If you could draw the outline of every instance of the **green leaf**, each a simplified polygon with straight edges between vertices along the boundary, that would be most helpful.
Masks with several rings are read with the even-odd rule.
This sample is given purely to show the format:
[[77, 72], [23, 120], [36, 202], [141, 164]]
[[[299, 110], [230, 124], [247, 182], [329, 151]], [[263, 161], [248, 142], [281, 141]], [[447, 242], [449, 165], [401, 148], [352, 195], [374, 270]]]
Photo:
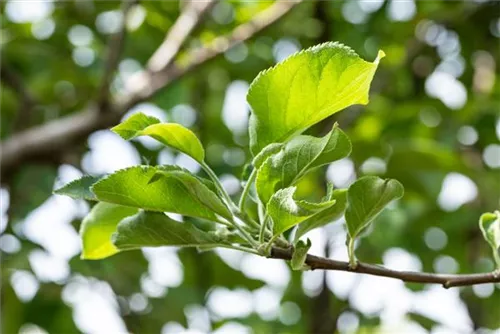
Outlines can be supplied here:
[[358, 56], [353, 50], [339, 43], [328, 42], [299, 52], [273, 67], [260, 73], [252, 83], [247, 96], [247, 100], [251, 107], [252, 111], [249, 128], [251, 150], [254, 156], [270, 143], [286, 142], [290, 138], [301, 133], [310, 126], [347, 107], [354, 104], [367, 104], [369, 88], [380, 59], [385, 56], [381, 50], [373, 63], [365, 61]]
[[484, 239], [488, 242], [492, 249], [493, 255], [497, 269], [500, 269], [500, 211], [496, 211], [493, 213], [484, 213], [480, 218], [479, 222], [479, 226], [483, 235]]
[[267, 205], [267, 215], [271, 218], [273, 225], [273, 235], [276, 236], [282, 233], [305, 220], [317, 213], [330, 207], [335, 204], [334, 200], [317, 203], [313, 203], [302, 200], [295, 200], [293, 196], [296, 190], [296, 186], [278, 190], [271, 198]]
[[112, 235], [113, 244], [120, 250], [128, 250], [142, 247], [163, 246], [202, 247], [214, 247], [221, 244], [214, 235], [198, 229], [188, 222], [184, 223], [176, 221], [170, 218], [163, 213], [142, 211], [133, 216], [123, 219], [118, 225], [116, 233]]
[[204, 159], [205, 153], [203, 146], [195, 134], [190, 130], [179, 124], [173, 123], [162, 123], [151, 125], [140, 132], [140, 135], [147, 135], [157, 140], [163, 144], [178, 150], [190, 156], [197, 161], [201, 163]]
[[54, 191], [55, 194], [68, 196], [75, 199], [84, 199], [93, 201], [97, 200], [94, 193], [90, 190], [91, 186], [101, 179], [101, 177], [85, 176], [81, 178], [73, 181], [69, 183]]
[[327, 195], [327, 200], [335, 200], [335, 204], [332, 206], [316, 214], [304, 221], [299, 225], [294, 237], [296, 241], [297, 240], [308, 232], [314, 229], [321, 227], [330, 223], [340, 218], [344, 213], [346, 207], [347, 201], [347, 189], [338, 189], [334, 190], [331, 190], [331, 195]]
[[[207, 219], [213, 221], [217, 221], [216, 214], [228, 218], [232, 217], [230, 211], [217, 196], [206, 184], [197, 177], [182, 169], [161, 167], [143, 166], [137, 166], [121, 170], [104, 178], [95, 184], [91, 189], [98, 199], [102, 201], [145, 209], [151, 211], [171, 212], [189, 216]], [[157, 178], [155, 182], [153, 177]]]
[[392, 179], [384, 180], [375, 176], [366, 176], [359, 179], [350, 186], [347, 193], [347, 208], [345, 214], [346, 223], [350, 238], [355, 239], [361, 231], [365, 229], [374, 218], [392, 201], [402, 197], [404, 193], [404, 189], [399, 181]]
[[109, 203], [100, 202], [96, 204], [82, 222], [80, 233], [83, 248], [81, 258], [84, 259], [101, 259], [112, 255], [118, 252], [118, 250], [111, 241], [111, 235], [114, 233], [119, 222], [126, 217], [131, 216], [137, 213], [138, 209]]
[[267, 145], [264, 149], [257, 154], [253, 160], [253, 165], [256, 169], [260, 168], [267, 158], [272, 155], [279, 152], [282, 148], [285, 145], [281, 143], [274, 143]]
[[307, 243], [301, 240], [300, 240], [295, 244], [294, 251], [292, 255], [291, 264], [292, 269], [295, 270], [306, 270], [310, 268], [305, 263], [307, 257], [307, 253], [311, 246], [311, 242], [310, 239], [307, 239]]
[[351, 144], [349, 139], [346, 134], [335, 125], [329, 133], [321, 138], [303, 135], [298, 136], [289, 141], [280, 152], [269, 157], [259, 169], [256, 180], [256, 187], [259, 197], [263, 203], [267, 203], [271, 197], [277, 190], [286, 188], [294, 184], [302, 178], [305, 174], [313, 169], [325, 164], [341, 159], [349, 155], [351, 151]]
[[148, 116], [142, 113], [135, 113], [124, 121], [111, 129], [114, 132], [119, 135], [125, 140], [129, 140], [139, 135], [138, 133], [149, 126], [155, 124], [160, 123], [160, 120], [154, 117]]
[[204, 159], [205, 154], [203, 146], [195, 134], [190, 130], [179, 124], [173, 123], [159, 123], [159, 120], [153, 117], [149, 117], [141, 113], [137, 113], [132, 116], [119, 125], [111, 129], [113, 131], [128, 140], [140, 136], [149, 136], [168, 146], [180, 151], [190, 156], [197, 161], [201, 163]]

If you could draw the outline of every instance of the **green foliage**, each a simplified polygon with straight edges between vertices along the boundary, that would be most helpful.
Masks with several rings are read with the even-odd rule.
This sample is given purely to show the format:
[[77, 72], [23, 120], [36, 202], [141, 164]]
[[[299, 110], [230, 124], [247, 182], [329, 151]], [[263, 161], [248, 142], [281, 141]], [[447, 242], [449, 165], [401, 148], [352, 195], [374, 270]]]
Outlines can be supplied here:
[[143, 247], [166, 246], [197, 247], [203, 246], [208, 247], [220, 246], [223, 242], [223, 238], [217, 236], [198, 229], [192, 224], [188, 222], [179, 222], [170, 218], [163, 213], [142, 211], [133, 216], [124, 219], [119, 223], [115, 233], [112, 238], [114, 245], [120, 250], [129, 250]]
[[112, 255], [118, 252], [118, 251], [111, 241], [111, 236], [116, 230], [118, 223], [123, 219], [137, 213], [138, 209], [104, 202], [98, 202], [92, 209], [82, 222], [80, 229], [80, 236], [82, 240], [82, 254], [80, 258], [90, 260], [101, 259]]
[[305, 50], [293, 55], [283, 62], [268, 70], [261, 72], [252, 83], [249, 90], [247, 99], [252, 109], [252, 114], [250, 120], [250, 143], [252, 154], [257, 155], [266, 145], [277, 142], [285, 142], [294, 136], [301, 133], [310, 126], [347, 107], [354, 104], [367, 104], [369, 87], [380, 60], [385, 54], [380, 50], [376, 60], [372, 63], [362, 60], [352, 49], [339, 43], [328, 42]]
[[310, 240], [308, 238], [306, 242], [299, 240], [294, 246], [294, 251], [290, 263], [293, 270], [302, 270], [309, 269], [308, 267], [305, 263], [307, 257], [307, 253], [310, 248], [312, 244]]
[[493, 213], [485, 213], [480, 217], [479, 224], [482, 233], [484, 238], [492, 248], [492, 252], [495, 262], [497, 269], [500, 269], [500, 211], [496, 211]]
[[75, 199], [84, 199], [92, 201], [97, 201], [95, 194], [90, 190], [91, 186], [99, 180], [100, 180], [100, 177], [88, 176], [84, 176], [83, 178], [77, 179], [54, 191], [55, 194], [68, 196]]
[[111, 129], [111, 130], [120, 135], [123, 139], [129, 140], [139, 136], [149, 136], [157, 140], [163, 144], [178, 150], [190, 156], [200, 163], [204, 160], [205, 154], [203, 147], [199, 140], [193, 132], [179, 124], [171, 123], [159, 123], [159, 120], [153, 117], [147, 116], [141, 113], [137, 113], [128, 118], [127, 120]]
[[137, 166], [118, 171], [102, 179], [92, 186], [92, 191], [100, 201], [140, 208], [152, 211], [169, 212], [216, 221], [216, 213], [228, 219], [231, 215], [228, 209], [213, 191], [209, 189], [201, 179], [180, 168], [173, 168], [165, 169], [160, 167], [146, 166]]
[[279, 190], [272, 196], [267, 205], [267, 213], [271, 219], [272, 223], [274, 236], [276, 236], [316, 214], [330, 207], [335, 204], [335, 200], [329, 200], [318, 203], [313, 203], [303, 200], [296, 200], [293, 197], [297, 187], [284, 188]]
[[295, 234], [295, 240], [297, 240], [311, 230], [321, 227], [334, 221], [342, 217], [344, 213], [347, 203], [347, 189], [333, 189], [333, 185], [329, 184], [328, 187], [328, 193], [324, 200], [325, 201], [335, 201], [335, 204], [328, 208], [317, 213], [311, 217], [302, 222], [299, 226]]
[[258, 171], [256, 181], [256, 188], [260, 199], [263, 203], [267, 203], [273, 194], [280, 189], [283, 189], [295, 184], [308, 172], [315, 168], [348, 156], [351, 151], [351, 144], [347, 136], [336, 125], [328, 134], [321, 138], [301, 135], [294, 138], [287, 143], [280, 152], [274, 154], [267, 158]]

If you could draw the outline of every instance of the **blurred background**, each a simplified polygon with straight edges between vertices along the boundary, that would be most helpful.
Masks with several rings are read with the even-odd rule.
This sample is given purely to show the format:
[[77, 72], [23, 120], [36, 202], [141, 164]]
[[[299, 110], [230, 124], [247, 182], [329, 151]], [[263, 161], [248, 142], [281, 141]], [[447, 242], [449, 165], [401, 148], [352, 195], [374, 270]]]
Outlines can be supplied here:
[[[207, 150], [207, 161], [219, 175], [229, 193], [238, 197], [243, 166], [249, 160], [246, 93], [250, 82], [260, 72], [301, 49], [326, 41], [339, 41], [351, 47], [365, 59], [372, 61], [380, 48], [387, 54], [375, 75], [368, 107], [352, 106], [307, 131], [318, 136], [327, 132], [335, 121], [350, 135], [354, 148], [351, 156], [312, 173], [298, 187], [303, 198], [321, 198], [326, 177], [338, 187], [347, 187], [357, 176], [372, 174], [400, 179], [406, 190], [404, 198], [383, 213], [360, 244], [357, 254], [362, 261], [383, 264], [391, 268], [447, 273], [485, 272], [493, 269], [489, 248], [480, 235], [477, 222], [481, 213], [500, 209], [500, 2], [483, 0], [449, 1], [376, 0], [284, 2], [280, 4], [262, 1], [221, 1], [206, 7], [174, 60], [175, 69], [188, 68], [190, 63], [201, 63], [186, 74], [140, 88], [131, 87], [180, 15], [190, 8], [204, 4], [172, 1], [30, 1], [10, 0], [1, 2], [1, 108], [2, 170], [0, 243], [1, 257], [1, 333], [8, 333], [385, 333], [500, 333], [500, 284], [487, 284], [446, 290], [437, 285], [405, 284], [396, 280], [338, 272], [292, 272], [287, 263], [228, 250], [198, 253], [195, 249], [160, 248], [126, 252], [101, 261], [80, 261], [79, 224], [92, 204], [50, 194], [54, 188], [84, 174], [100, 175], [136, 164], [177, 164], [197, 173], [200, 167], [191, 159], [144, 138], [128, 143], [106, 129], [137, 110], [195, 130]], [[340, 221], [308, 234], [314, 244], [311, 253], [346, 261], [345, 230]], [[224, 36], [232, 36], [239, 25], [257, 21], [250, 35], [227, 51]], [[77, 117], [59, 124], [64, 117], [88, 114], [97, 106], [102, 113], [68, 139], [64, 131], [89, 120]], [[54, 141], [17, 146], [31, 128], [41, 137], [54, 136]], [[213, 50], [213, 57], [204, 62], [202, 49]], [[189, 16], [179, 30], [190, 26]], [[108, 80], [112, 99], [105, 93]]]

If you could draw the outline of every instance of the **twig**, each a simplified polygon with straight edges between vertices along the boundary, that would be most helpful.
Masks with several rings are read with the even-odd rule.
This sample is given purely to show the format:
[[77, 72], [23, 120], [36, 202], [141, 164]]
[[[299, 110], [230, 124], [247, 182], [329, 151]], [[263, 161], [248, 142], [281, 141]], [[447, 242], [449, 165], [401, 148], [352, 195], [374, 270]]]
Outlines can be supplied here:
[[[447, 274], [439, 274], [420, 272], [402, 271], [398, 271], [375, 265], [358, 262], [356, 268], [352, 269], [348, 262], [339, 261], [312, 255], [308, 255], [305, 262], [312, 270], [317, 269], [344, 271], [385, 277], [399, 279], [405, 282], [428, 283], [440, 284], [447, 288], [461, 286], [465, 286], [488, 283], [496, 283], [500, 282], [500, 273], [496, 272], [473, 274], [459, 274], [455, 275]], [[273, 248], [271, 252], [270, 258], [290, 260], [292, 257], [292, 249]]]
[[140, 90], [122, 97], [115, 106], [110, 106], [110, 112], [100, 115], [95, 105], [91, 105], [84, 111], [67, 116], [17, 134], [0, 144], [0, 162], [2, 181], [20, 165], [41, 158], [45, 160], [47, 156], [61, 155], [75, 144], [83, 141], [92, 132], [110, 127], [116, 124], [124, 113], [136, 104], [153, 96], [157, 91], [166, 87], [179, 78], [196, 69], [208, 61], [223, 53], [232, 46], [249, 39], [278, 20], [301, 1], [278, 1], [248, 22], [239, 26], [231, 33], [225, 37], [221, 37], [211, 46], [203, 47], [195, 52], [194, 56], [190, 57], [191, 61], [183, 67], [175, 66], [169, 66], [163, 71], [151, 73], [146, 85], [153, 88], [146, 91]]
[[107, 56], [105, 64], [105, 68], [101, 83], [98, 92], [97, 102], [100, 112], [104, 112], [108, 111], [109, 97], [109, 91], [113, 75], [117, 67], [123, 49], [126, 33], [126, 23], [128, 14], [130, 10], [137, 2], [137, 0], [124, 0], [122, 7], [123, 17], [121, 26], [119, 31], [111, 36], [109, 39], [107, 50]]
[[197, 1], [193, 0], [188, 3], [181, 13], [174, 24], [170, 29], [164, 41], [150, 58], [147, 64], [147, 69], [152, 72], [157, 72], [165, 70], [165, 68], [171, 64], [190, 34], [200, 22], [203, 16], [212, 6], [216, 2], [213, 0]]
[[2, 61], [1, 65], [0, 76], [1, 80], [13, 90], [18, 96], [20, 101], [19, 110], [16, 118], [14, 121], [13, 130], [20, 130], [25, 128], [29, 126], [29, 123], [31, 111], [36, 104], [36, 100], [35, 99], [25, 86], [22, 78], [20, 75], [10, 68]]

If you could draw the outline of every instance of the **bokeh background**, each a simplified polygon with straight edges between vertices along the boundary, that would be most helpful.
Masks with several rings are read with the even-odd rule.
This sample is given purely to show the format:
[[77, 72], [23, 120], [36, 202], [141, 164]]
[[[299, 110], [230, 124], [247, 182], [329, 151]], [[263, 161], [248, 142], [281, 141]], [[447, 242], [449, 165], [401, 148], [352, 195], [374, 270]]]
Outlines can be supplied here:
[[[198, 134], [207, 151], [207, 159], [231, 195], [238, 196], [243, 165], [251, 158], [248, 149], [246, 91], [256, 74], [301, 49], [326, 41], [342, 41], [371, 62], [380, 48], [388, 55], [383, 60], [372, 84], [370, 105], [350, 107], [308, 130], [310, 134], [323, 135], [336, 120], [353, 140], [353, 155], [310, 174], [298, 187], [304, 199], [323, 196], [325, 177], [339, 187], [347, 187], [358, 175], [373, 174], [399, 179], [407, 189], [404, 198], [383, 213], [360, 244], [357, 256], [364, 261], [383, 264], [391, 268], [448, 273], [486, 272], [493, 269], [488, 246], [481, 237], [477, 224], [480, 213], [500, 209], [500, 2], [483, 0], [443, 1], [354, 0], [350, 1], [304, 1], [267, 29], [212, 60], [131, 109], [124, 117], [138, 111], [189, 127]], [[177, 164], [196, 172], [200, 169], [191, 159], [148, 140], [126, 142], [107, 130], [98, 130], [74, 144], [61, 159], [23, 162], [1, 180], [1, 333], [8, 333], [267, 333], [500, 333], [500, 283], [446, 290], [441, 287], [338, 272], [292, 272], [286, 263], [224, 249], [200, 253], [193, 249], [158, 248], [123, 253], [101, 261], [80, 261], [79, 224], [92, 204], [50, 194], [55, 187], [85, 174], [99, 175], [135, 164]], [[30, 1], [10, 0], [1, 2], [1, 138], [6, 141], [16, 133], [80, 111], [95, 100], [102, 78], [108, 41], [124, 21], [119, 1]], [[133, 6], [125, 21], [126, 42], [110, 87], [114, 96], [124, 92], [126, 80], [139, 71], [161, 42], [185, 5], [176, 1], [141, 1]], [[183, 47], [177, 61], [267, 9], [272, 1], [219, 1], [207, 14]], [[345, 233], [342, 221], [308, 233], [314, 245], [310, 253], [346, 260]]]

